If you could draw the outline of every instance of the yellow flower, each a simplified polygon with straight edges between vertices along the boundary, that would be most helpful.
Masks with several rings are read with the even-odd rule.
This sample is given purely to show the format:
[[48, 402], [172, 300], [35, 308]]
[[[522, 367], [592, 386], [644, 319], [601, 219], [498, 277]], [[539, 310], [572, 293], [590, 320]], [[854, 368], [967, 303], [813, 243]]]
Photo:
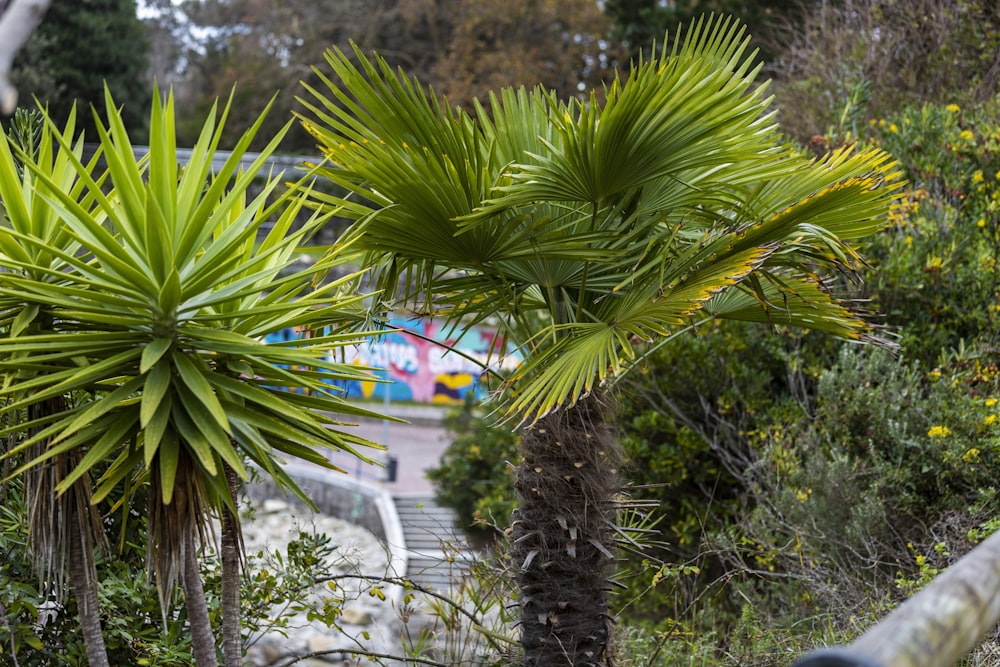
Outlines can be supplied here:
[[987, 407], [992, 407], [997, 404], [998, 400], [999, 399], [993, 398], [989, 398], [985, 399], [984, 404]]
[[935, 425], [930, 428], [927, 433], [928, 437], [935, 438], [943, 438], [948, 436], [951, 434], [951, 430], [947, 426]]
[[941, 372], [936, 369], [928, 372], [928, 377], [931, 381], [935, 381], [939, 380], [941, 376]]
[[898, 128], [896, 124], [893, 123], [889, 125], [889, 131], [893, 133], [898, 133]]
[[1000, 181], [1000, 171], [997, 171], [994, 176], [996, 180]]
[[981, 452], [978, 448], [970, 448], [961, 457], [963, 462], [968, 464], [975, 463], [979, 462], [979, 456]]
[[984, 420], [984, 425], [988, 426], [992, 426], [996, 422], [997, 418], [996, 414], [992, 414], [987, 416]]
[[927, 557], [921, 554], [918, 554], [915, 558], [916, 563], [920, 566], [924, 565]]
[[984, 178], [983, 174], [981, 170], [978, 170], [973, 173], [972, 178], [973, 183], [979, 183], [983, 182]]
[[974, 141], [975, 137], [974, 133], [969, 130], [962, 130], [960, 133], [959, 138], [966, 141]]
[[977, 227], [983, 228], [986, 224], [986, 222], [984, 218], [980, 218], [977, 222]]
[[960, 107], [956, 104], [952, 103], [953, 104], [949, 104], [945, 107], [946, 111], [953, 112], [951, 113], [956, 113], [960, 111]]

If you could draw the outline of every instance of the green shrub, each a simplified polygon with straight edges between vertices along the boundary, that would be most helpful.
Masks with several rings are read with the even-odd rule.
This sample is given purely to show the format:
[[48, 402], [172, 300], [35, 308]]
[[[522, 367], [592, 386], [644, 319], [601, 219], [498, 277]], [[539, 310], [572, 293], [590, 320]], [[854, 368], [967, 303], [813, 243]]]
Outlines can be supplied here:
[[467, 398], [466, 402], [445, 417], [444, 424], [452, 439], [438, 466], [427, 471], [427, 476], [435, 484], [437, 502], [456, 511], [460, 525], [473, 540], [489, 538], [509, 525], [511, 513], [515, 506], [512, 469], [518, 462], [517, 437], [509, 428], [496, 427], [478, 412], [471, 399]]
[[768, 442], [757, 465], [749, 475], [757, 501], [751, 513], [716, 539], [711, 546], [726, 553], [730, 565], [753, 590], [759, 613], [769, 613], [778, 624], [817, 615], [844, 632], [846, 619], [877, 615], [913, 591], [912, 581], [926, 583], [928, 568], [948, 565], [942, 552], [963, 553], [971, 546], [968, 533], [997, 510], [995, 481], [1000, 445], [996, 400], [970, 396], [964, 384], [946, 378], [930, 381], [916, 364], [901, 363], [882, 350], [846, 348], [842, 351], [837, 363], [821, 376], [813, 414]]
[[867, 252], [874, 269], [867, 280], [871, 297], [889, 325], [900, 327], [904, 357], [919, 360], [930, 369], [939, 363], [942, 352], [957, 349], [962, 345], [983, 350], [994, 349], [1000, 340], [1000, 188], [1000, 121], [974, 109], [963, 111], [956, 105], [925, 105], [918, 109], [908, 109], [893, 117], [872, 122], [872, 137], [899, 160], [911, 185], [890, 216], [890, 224]]
[[731, 519], [735, 501], [743, 492], [737, 476], [754, 459], [755, 437], [774, 419], [772, 414], [785, 411], [802, 384], [809, 381], [801, 376], [818, 373], [818, 367], [790, 369], [788, 361], [802, 349], [804, 338], [798, 334], [768, 336], [764, 327], [717, 321], [698, 331], [698, 335], [679, 339], [650, 357], [637, 375], [623, 386], [617, 423], [628, 460], [626, 475], [637, 498], [658, 500], [668, 528], [667, 540], [680, 554], [691, 555], [706, 527], [719, 526]]
[[[62, 665], [87, 665], [75, 601], [70, 590], [62, 591], [62, 603], [56, 601], [56, 590], [42, 590], [32, 567], [25, 541], [27, 522], [20, 479], [7, 482], [0, 511], [0, 552], [5, 555], [0, 567], [0, 600], [7, 619], [0, 618], [0, 666], [47, 666], [53, 664], [51, 657], [58, 654]], [[144, 532], [145, 519], [137, 516], [124, 533], [120, 533], [120, 513], [108, 514], [109, 529], [122, 536], [121, 547], [112, 556], [98, 560], [99, 591], [104, 639], [111, 664], [177, 667], [193, 664], [189, 634], [185, 629], [185, 617], [181, 609], [162, 616], [156, 592], [146, 578], [144, 541], [135, 539]]]

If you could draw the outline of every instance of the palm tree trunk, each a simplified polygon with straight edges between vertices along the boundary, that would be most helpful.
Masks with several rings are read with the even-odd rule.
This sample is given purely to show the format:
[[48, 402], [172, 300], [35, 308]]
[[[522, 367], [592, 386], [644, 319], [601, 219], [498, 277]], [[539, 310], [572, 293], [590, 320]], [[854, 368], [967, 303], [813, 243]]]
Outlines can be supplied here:
[[192, 635], [192, 645], [196, 667], [217, 667], [217, 659], [215, 641], [211, 628], [211, 624], [201, 578], [194, 539], [189, 539], [183, 550], [182, 582], [189, 625]]
[[[228, 508], [223, 508], [222, 515], [221, 547], [220, 552], [222, 573], [221, 588], [223, 653], [225, 667], [240, 667], [242, 663], [242, 648], [240, 610], [241, 538], [239, 520]], [[232, 500], [235, 506], [239, 484], [238, 476], [232, 468], [226, 465], [225, 470]]]
[[[91, 543], [84, 532], [87, 528], [86, 520], [78, 518], [87, 511], [77, 505], [79, 498], [69, 501], [73, 507], [68, 527], [68, 558], [67, 567], [77, 604], [86, 655], [89, 667], [110, 667], [109, 661], [103, 637], [98, 596], [98, 584], [96, 568]], [[74, 489], [69, 495], [78, 495]]]
[[612, 525], [614, 520], [620, 450], [605, 419], [606, 407], [598, 396], [592, 395], [580, 400], [574, 407], [548, 414], [521, 436], [523, 460], [517, 471], [516, 488], [522, 502], [512, 522], [512, 555], [521, 593], [521, 628], [525, 667], [605, 666], [610, 662], [608, 650], [612, 623], [609, 613], [607, 572], [612, 560]]

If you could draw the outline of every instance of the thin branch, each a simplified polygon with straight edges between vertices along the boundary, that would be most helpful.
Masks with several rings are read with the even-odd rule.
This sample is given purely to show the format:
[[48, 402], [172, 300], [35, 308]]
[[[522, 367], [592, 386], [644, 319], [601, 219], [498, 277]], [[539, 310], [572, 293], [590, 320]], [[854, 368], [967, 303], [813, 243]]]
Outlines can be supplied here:
[[382, 659], [390, 660], [400, 662], [407, 664], [413, 663], [418, 664], [428, 665], [432, 667], [449, 667], [444, 663], [420, 657], [403, 656], [350, 649], [334, 649], [330, 650], [317, 651], [294, 657], [276, 667], [290, 667], [304, 660], [331, 655], [339, 655], [343, 656], [350, 655], [362, 656], [373, 660]]
[[[483, 626], [485, 621], [463, 607], [454, 600], [431, 589], [417, 584], [408, 579], [397, 577], [388, 577], [357, 574], [340, 574], [335, 575], [315, 577], [314, 582], [318, 584], [345, 579], [356, 579], [374, 583], [382, 583], [401, 586], [405, 589], [418, 592], [450, 605], [459, 613], [466, 617], [476, 626]], [[498, 649], [499, 647], [491, 641], [491, 646]]]
[[19, 667], [17, 656], [17, 649], [14, 635], [14, 631], [7, 617], [5, 608], [0, 601], [0, 624], [6, 627], [10, 641], [11, 647], [11, 656], [13, 663], [13, 667]]

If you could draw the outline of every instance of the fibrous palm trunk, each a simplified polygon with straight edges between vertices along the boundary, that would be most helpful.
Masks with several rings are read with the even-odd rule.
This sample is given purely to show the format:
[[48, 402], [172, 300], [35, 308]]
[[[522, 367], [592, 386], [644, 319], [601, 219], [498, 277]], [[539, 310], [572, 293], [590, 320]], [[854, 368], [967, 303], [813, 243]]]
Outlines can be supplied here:
[[605, 420], [606, 407], [598, 396], [591, 395], [580, 400], [574, 407], [548, 414], [523, 433], [521, 441], [523, 460], [517, 472], [516, 487], [521, 503], [512, 523], [512, 555], [521, 594], [521, 639], [526, 667], [602, 666], [611, 663], [608, 649], [612, 624], [608, 608], [608, 569], [612, 560], [612, 526], [614, 521], [620, 451]]

